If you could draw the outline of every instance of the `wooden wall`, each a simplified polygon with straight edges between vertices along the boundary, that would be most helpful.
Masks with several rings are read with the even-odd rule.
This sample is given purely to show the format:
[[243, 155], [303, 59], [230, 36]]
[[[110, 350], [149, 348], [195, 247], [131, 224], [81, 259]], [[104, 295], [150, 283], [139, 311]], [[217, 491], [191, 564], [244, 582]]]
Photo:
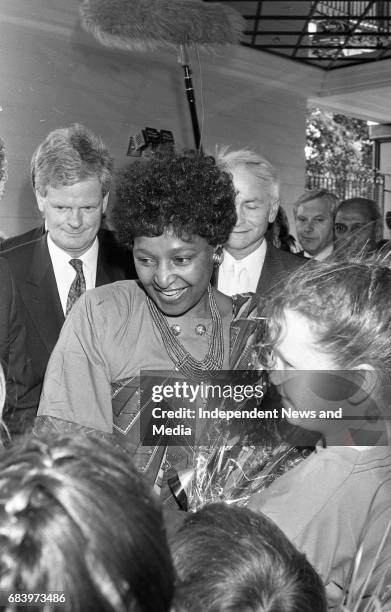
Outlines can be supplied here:
[[[189, 147], [193, 144], [191, 125], [184, 90], [182, 68], [177, 62], [176, 52], [168, 50], [145, 54], [116, 51], [102, 47], [80, 28], [77, 0], [2, 0], [0, 26], [0, 136], [5, 140], [9, 165], [9, 178], [0, 207], [0, 229], [8, 235], [20, 233], [38, 224], [39, 215], [29, 181], [29, 162], [34, 149], [50, 130], [78, 121], [83, 123], [101, 135], [113, 152], [118, 167], [130, 160], [126, 156], [129, 136], [145, 126], [172, 130], [178, 145]], [[282, 201], [288, 209], [304, 188], [304, 156], [306, 95], [282, 87], [276, 74], [276, 82], [269, 64], [269, 79], [253, 78], [257, 62], [273, 61], [266, 56], [243, 48], [221, 51], [215, 56], [201, 53], [199, 63], [195, 53], [190, 54], [199, 118], [203, 120], [204, 147], [213, 149], [216, 143], [257, 149], [280, 169], [282, 181]], [[235, 55], [246, 59], [250, 67], [248, 71], [241, 71], [233, 61]]]

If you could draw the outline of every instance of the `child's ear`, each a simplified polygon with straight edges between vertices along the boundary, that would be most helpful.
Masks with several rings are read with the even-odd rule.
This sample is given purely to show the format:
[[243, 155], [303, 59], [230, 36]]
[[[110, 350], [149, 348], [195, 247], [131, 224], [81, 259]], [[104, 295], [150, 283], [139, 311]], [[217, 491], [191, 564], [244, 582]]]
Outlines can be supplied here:
[[[367, 364], [357, 367], [357, 377], [356, 381], [358, 386], [357, 391], [353, 396], [348, 399], [350, 406], [349, 412], [353, 412], [354, 420], [354, 428], [360, 431], [360, 442], [355, 442], [360, 445], [374, 444], [372, 436], [376, 434], [376, 439], [384, 439], [383, 444], [388, 444], [386, 435], [390, 436], [390, 432], [387, 432], [388, 428], [388, 422], [385, 418], [382, 400], [381, 380], [377, 371], [371, 366]], [[351, 429], [353, 437], [355, 430]]]
[[356, 372], [355, 379], [358, 388], [355, 394], [348, 399], [349, 403], [353, 405], [358, 405], [368, 400], [368, 398], [373, 396], [375, 390], [378, 384], [378, 376], [373, 367], [368, 364], [362, 364], [352, 369]]
[[378, 395], [377, 391], [379, 383], [379, 376], [373, 367], [367, 364], [363, 364], [353, 369], [357, 371], [357, 376], [356, 380], [358, 388], [355, 394], [348, 399], [349, 404], [356, 407], [357, 412], [356, 417], [361, 418], [367, 421], [377, 421], [382, 418], [382, 413], [380, 408], [377, 403], [378, 399]]

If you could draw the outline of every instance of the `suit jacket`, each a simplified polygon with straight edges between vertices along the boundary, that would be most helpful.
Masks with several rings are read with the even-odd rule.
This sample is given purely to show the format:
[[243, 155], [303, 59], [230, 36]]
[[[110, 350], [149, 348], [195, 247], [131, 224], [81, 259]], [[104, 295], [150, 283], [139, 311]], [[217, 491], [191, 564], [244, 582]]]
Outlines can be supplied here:
[[286, 251], [279, 249], [269, 242], [267, 242], [267, 246], [265, 258], [256, 289], [256, 294], [262, 296], [275, 290], [280, 288], [281, 285], [288, 276], [309, 260]]
[[25, 243], [30, 242], [39, 238], [45, 234], [45, 225], [43, 222], [41, 225], [30, 230], [22, 234], [10, 237], [5, 239], [0, 242], [0, 251], [5, 251]]
[[[264, 262], [260, 272], [256, 290], [256, 294], [262, 296], [278, 288], [282, 282], [286, 279], [288, 275], [307, 262], [308, 260], [286, 251], [277, 248], [268, 241], [266, 241], [267, 247]], [[217, 287], [218, 274], [218, 270], [216, 270], [212, 278], [212, 283]]]
[[[2, 256], [7, 260], [25, 308], [25, 313], [28, 349], [33, 361], [34, 371], [42, 383], [49, 357], [56, 343], [65, 319], [58, 292], [53, 268], [47, 244], [47, 235], [41, 231], [41, 237], [2, 252]], [[111, 231], [101, 229], [98, 234], [99, 244], [97, 267], [96, 286], [107, 284], [119, 280], [137, 278], [131, 253], [123, 251], [116, 243]], [[25, 239], [25, 234], [18, 239]]]
[[[26, 330], [24, 324], [24, 310], [7, 262], [0, 258], [0, 360], [3, 368], [6, 381], [6, 389], [7, 395], [4, 409], [3, 418], [11, 434], [20, 433], [26, 429], [24, 422], [24, 414], [34, 412], [39, 399], [38, 379], [33, 375], [32, 360], [26, 347]], [[3, 407], [0, 405], [0, 415]], [[32, 419], [30, 419], [30, 427], [32, 424]]]

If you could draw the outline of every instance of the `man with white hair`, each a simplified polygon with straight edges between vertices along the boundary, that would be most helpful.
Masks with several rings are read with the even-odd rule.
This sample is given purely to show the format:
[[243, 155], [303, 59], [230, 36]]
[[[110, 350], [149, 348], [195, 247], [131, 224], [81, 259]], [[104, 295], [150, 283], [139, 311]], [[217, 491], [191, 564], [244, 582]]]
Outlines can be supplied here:
[[219, 290], [228, 295], [247, 292], [263, 294], [276, 286], [291, 272], [304, 263], [304, 259], [275, 247], [264, 238], [269, 224], [274, 222], [279, 206], [279, 181], [276, 170], [268, 161], [258, 154], [249, 150], [229, 151], [226, 147], [217, 151], [216, 159], [220, 168], [231, 174], [236, 193], [236, 202], [237, 222], [223, 250], [224, 257], [218, 271], [217, 286]]

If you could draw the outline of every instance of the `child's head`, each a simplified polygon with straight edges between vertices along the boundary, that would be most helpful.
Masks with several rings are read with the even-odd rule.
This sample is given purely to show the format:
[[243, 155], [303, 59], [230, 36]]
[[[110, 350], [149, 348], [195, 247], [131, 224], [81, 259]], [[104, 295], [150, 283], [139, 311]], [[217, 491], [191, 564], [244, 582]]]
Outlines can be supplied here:
[[269, 340], [278, 359], [279, 346], [288, 332], [296, 331], [295, 341], [299, 344], [300, 338], [310, 341], [319, 358], [328, 362], [318, 367], [312, 358], [307, 360], [304, 353], [298, 356], [299, 362], [289, 364], [296, 369], [325, 369], [333, 365], [335, 369], [350, 369], [366, 364], [378, 371], [387, 382], [391, 379], [391, 269], [379, 263], [360, 263], [350, 262], [328, 263], [311, 262], [297, 271], [281, 289], [268, 306], [269, 332]]
[[286, 611], [295, 612], [324, 612], [327, 608], [322, 582], [304, 555], [297, 550], [275, 523], [264, 515], [252, 512], [248, 509], [217, 503], [208, 505], [194, 514], [189, 514], [184, 523], [171, 539], [171, 549], [178, 578], [174, 608], [179, 612], [237, 612], [263, 611], [276, 612]]
[[135, 612], [169, 612], [173, 590], [173, 572], [160, 508], [143, 478], [135, 469], [128, 455], [111, 444], [85, 437], [53, 437], [47, 441], [32, 439], [8, 449], [0, 455], [0, 589], [5, 592], [22, 591], [37, 593], [60, 591], [64, 593], [63, 600], [37, 603], [31, 609], [49, 611], [118, 612], [131, 610]]
[[[268, 330], [267, 347], [271, 349], [272, 361], [271, 366], [277, 370], [321, 370], [326, 371], [322, 381], [320, 373], [312, 376], [290, 374], [290, 392], [287, 391], [287, 376], [282, 380], [277, 373], [270, 377], [277, 386], [286, 404], [292, 404], [295, 409], [343, 408], [345, 417], [359, 417], [365, 420], [360, 426], [367, 428], [366, 422], [368, 413], [376, 414], [379, 400], [381, 404], [391, 380], [391, 269], [378, 263], [341, 262], [337, 263], [311, 262], [296, 272], [268, 305]], [[306, 428], [326, 432], [332, 425], [329, 421], [313, 423], [295, 422]], [[338, 424], [334, 423], [334, 431]]]

